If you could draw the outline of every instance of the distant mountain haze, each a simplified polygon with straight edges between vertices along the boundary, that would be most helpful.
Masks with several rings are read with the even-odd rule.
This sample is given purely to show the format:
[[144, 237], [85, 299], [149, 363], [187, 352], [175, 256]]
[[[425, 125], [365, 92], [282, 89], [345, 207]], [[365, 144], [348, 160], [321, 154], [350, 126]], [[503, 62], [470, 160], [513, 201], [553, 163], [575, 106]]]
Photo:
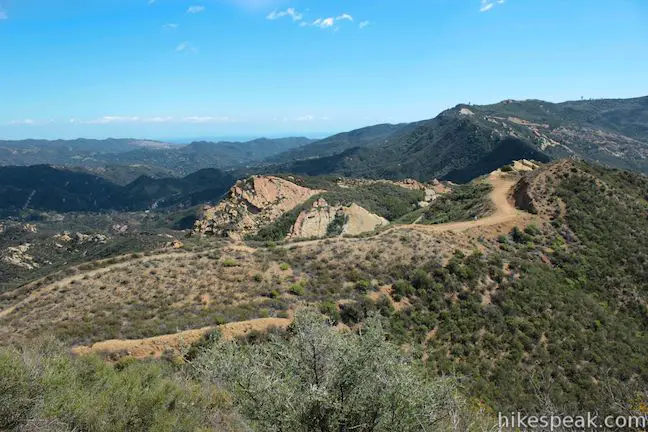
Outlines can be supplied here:
[[126, 165], [144, 165], [151, 168], [170, 172], [174, 175], [181, 176], [205, 168], [230, 168], [247, 165], [288, 150], [311, 143], [313, 140], [301, 137], [273, 139], [261, 138], [246, 142], [195, 142], [184, 146], [149, 140], [125, 139], [92, 140], [86, 139], [49, 141], [43, 140], [0, 141], [0, 165], [26, 165], [51, 164], [91, 168]]

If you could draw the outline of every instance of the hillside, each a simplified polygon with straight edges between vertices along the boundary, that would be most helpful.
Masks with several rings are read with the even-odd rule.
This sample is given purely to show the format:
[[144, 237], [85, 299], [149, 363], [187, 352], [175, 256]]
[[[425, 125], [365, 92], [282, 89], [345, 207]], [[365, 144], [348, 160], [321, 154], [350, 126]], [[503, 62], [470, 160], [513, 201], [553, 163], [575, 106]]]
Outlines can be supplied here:
[[144, 176], [125, 186], [120, 186], [90, 173], [55, 168], [47, 165], [23, 167], [0, 167], [0, 211], [6, 215], [16, 215], [22, 211], [91, 212], [110, 210], [143, 210], [182, 205], [186, 207], [209, 201], [218, 201], [227, 190], [234, 180], [231, 176], [216, 169], [201, 170], [183, 178], [171, 178], [155, 179]]
[[464, 182], [489, 172], [514, 160], [529, 159], [545, 162], [554, 159], [572, 157], [616, 167], [648, 173], [648, 97], [632, 99], [579, 101], [556, 104], [537, 100], [509, 101], [487, 106], [459, 105], [442, 113], [434, 119], [403, 125], [379, 125], [335, 136], [274, 157], [269, 160], [278, 165], [265, 169], [269, 172], [292, 172], [311, 175], [335, 174], [360, 177], [400, 179], [410, 177], [423, 181], [435, 178]]
[[[86, 262], [0, 294], [0, 340], [28, 340], [48, 331], [66, 342], [82, 345], [77, 352], [96, 352], [116, 361], [131, 352], [138, 357], [173, 358], [183, 352], [183, 340], [195, 341], [221, 325], [260, 318], [271, 320], [254, 328], [261, 331], [271, 328], [272, 318], [282, 325], [304, 306], [312, 306], [328, 316], [341, 328], [355, 328], [378, 312], [389, 340], [403, 347], [431, 377], [451, 374], [460, 377], [461, 392], [487, 413], [518, 410], [529, 412], [582, 412], [602, 406], [630, 410], [630, 405], [615, 405], [617, 401], [631, 401], [645, 393], [648, 380], [648, 293], [645, 288], [648, 253], [648, 177], [565, 159], [533, 170], [531, 164], [517, 163], [447, 192], [426, 207], [416, 220], [393, 224], [376, 233], [351, 237], [334, 237], [276, 244], [193, 236], [179, 249], [160, 249], [154, 253]], [[326, 190], [366, 206], [388, 202], [383, 184], [349, 179], [295, 178], [291, 186], [277, 180], [239, 183], [240, 195], [263, 212], [259, 190], [298, 190], [304, 202], [317, 197], [311, 191]], [[251, 332], [252, 347], [266, 339], [257, 332]], [[369, 194], [365, 188], [377, 187], [382, 193]], [[191, 362], [195, 353], [175, 363]], [[393, 213], [396, 220], [410, 214]], [[230, 349], [216, 344], [220, 351]]]

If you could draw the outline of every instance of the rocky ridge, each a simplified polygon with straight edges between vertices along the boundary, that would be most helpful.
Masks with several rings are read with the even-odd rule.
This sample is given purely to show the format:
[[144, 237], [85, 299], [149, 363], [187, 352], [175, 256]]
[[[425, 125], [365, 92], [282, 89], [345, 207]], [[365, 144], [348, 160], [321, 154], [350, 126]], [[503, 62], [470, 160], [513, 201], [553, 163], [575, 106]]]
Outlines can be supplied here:
[[311, 189], [297, 185], [287, 180], [272, 176], [254, 176], [247, 179], [238, 181], [230, 190], [226, 198], [217, 205], [204, 207], [202, 217], [194, 224], [194, 232], [200, 234], [210, 234], [235, 238], [242, 238], [247, 234], [253, 233], [262, 227], [273, 222], [286, 212], [302, 204], [313, 196], [325, 192], [321, 190]]

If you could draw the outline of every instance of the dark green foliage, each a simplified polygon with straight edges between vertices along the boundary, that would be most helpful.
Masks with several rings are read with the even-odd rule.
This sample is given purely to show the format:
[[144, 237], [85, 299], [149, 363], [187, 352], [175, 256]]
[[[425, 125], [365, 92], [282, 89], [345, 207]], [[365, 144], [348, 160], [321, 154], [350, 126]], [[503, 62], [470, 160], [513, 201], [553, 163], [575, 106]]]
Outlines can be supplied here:
[[[492, 188], [489, 184], [478, 182], [455, 186], [451, 193], [439, 196], [428, 208], [415, 212], [415, 214], [422, 217], [418, 223], [425, 224], [436, 224], [454, 221], [471, 220], [487, 215], [492, 209], [493, 205], [489, 197], [489, 194]], [[413, 222], [413, 216], [409, 215], [399, 221], [404, 223]]]
[[[535, 225], [513, 229], [510, 243], [505, 235], [497, 241], [507, 247], [497, 255], [455, 254], [443, 268], [404, 270], [405, 278], [394, 285], [394, 296], [406, 296], [412, 306], [410, 311], [391, 314], [393, 335], [404, 342], [423, 341], [430, 328], [437, 328], [434, 340], [428, 344], [428, 367], [435, 373], [445, 373], [451, 370], [471, 378], [467, 383], [473, 396], [485, 399], [494, 409], [537, 411], [545, 409], [539, 397], [548, 399], [562, 412], [576, 412], [603, 408], [616, 412], [610, 397], [629, 402], [648, 382], [648, 318], [646, 281], [648, 277], [648, 178], [639, 175], [574, 164], [575, 169], [560, 179], [556, 190], [567, 206], [565, 225], [557, 224], [557, 231], [544, 231]], [[548, 247], [555, 249], [549, 259], [541, 260], [538, 255]], [[503, 262], [508, 263], [508, 274], [503, 272]]]
[[327, 236], [337, 236], [341, 235], [345, 224], [346, 224], [346, 218], [344, 214], [338, 213], [330, 223], [327, 227]]

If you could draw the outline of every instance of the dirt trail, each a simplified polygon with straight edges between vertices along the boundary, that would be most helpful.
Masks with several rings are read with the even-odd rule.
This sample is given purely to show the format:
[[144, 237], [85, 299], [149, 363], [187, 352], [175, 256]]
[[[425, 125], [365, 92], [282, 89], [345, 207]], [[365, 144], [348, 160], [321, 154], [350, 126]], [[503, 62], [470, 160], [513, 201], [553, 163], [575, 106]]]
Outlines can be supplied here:
[[512, 188], [517, 182], [517, 178], [504, 177], [496, 172], [491, 174], [488, 178], [489, 183], [494, 187], [489, 196], [495, 207], [494, 213], [486, 217], [471, 221], [454, 222], [442, 224], [430, 225], [410, 225], [409, 227], [420, 231], [435, 232], [461, 232], [472, 228], [487, 227], [501, 224], [520, 219], [526, 219], [527, 213], [517, 209], [509, 199], [509, 195]]
[[98, 354], [122, 354], [141, 359], [153, 357], [158, 358], [166, 351], [171, 351], [177, 354], [183, 349], [189, 347], [197, 342], [207, 334], [219, 330], [225, 339], [230, 340], [240, 336], [244, 336], [253, 331], [266, 331], [272, 327], [285, 328], [292, 322], [288, 318], [263, 318], [246, 321], [235, 322], [213, 327], [189, 330], [177, 333], [136, 340], [110, 340], [96, 343], [90, 346], [81, 346], [73, 348], [72, 352], [77, 355]]
[[[413, 224], [403, 225], [396, 225], [378, 233], [370, 238], [376, 238], [386, 235], [395, 231], [412, 230], [427, 233], [454, 232], [462, 232], [470, 229], [492, 227], [500, 225], [505, 225], [515, 221], [523, 221], [529, 219], [530, 215], [522, 211], [517, 209], [509, 199], [510, 191], [517, 182], [518, 178], [502, 174], [498, 171], [489, 174], [488, 181], [493, 187], [489, 196], [495, 207], [494, 213], [486, 217], [477, 220], [445, 223], [432, 225], [418, 224], [421, 218], [417, 219]], [[290, 243], [283, 247], [290, 249], [296, 247], [313, 245], [328, 239], [317, 239], [301, 242]], [[335, 241], [355, 242], [365, 240], [356, 238], [339, 238]]]

